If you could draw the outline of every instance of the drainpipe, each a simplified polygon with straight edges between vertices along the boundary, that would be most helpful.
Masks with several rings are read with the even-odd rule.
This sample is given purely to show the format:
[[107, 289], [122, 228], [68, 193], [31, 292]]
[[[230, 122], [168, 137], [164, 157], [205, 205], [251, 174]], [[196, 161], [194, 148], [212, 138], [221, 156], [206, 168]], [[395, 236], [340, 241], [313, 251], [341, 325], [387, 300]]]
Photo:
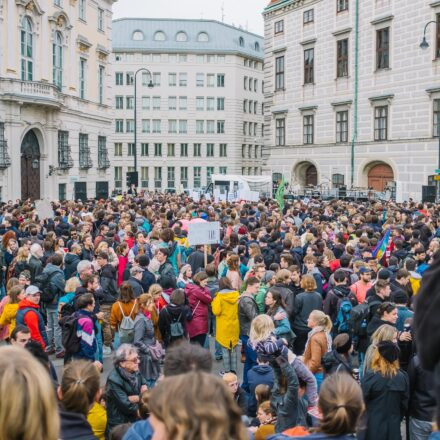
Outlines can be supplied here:
[[351, 189], [354, 185], [354, 177], [355, 155], [355, 143], [357, 139], [358, 133], [358, 103], [359, 81], [359, 0], [356, 0], [355, 5], [355, 79], [354, 102], [354, 110], [353, 129], [353, 133], [351, 145]]

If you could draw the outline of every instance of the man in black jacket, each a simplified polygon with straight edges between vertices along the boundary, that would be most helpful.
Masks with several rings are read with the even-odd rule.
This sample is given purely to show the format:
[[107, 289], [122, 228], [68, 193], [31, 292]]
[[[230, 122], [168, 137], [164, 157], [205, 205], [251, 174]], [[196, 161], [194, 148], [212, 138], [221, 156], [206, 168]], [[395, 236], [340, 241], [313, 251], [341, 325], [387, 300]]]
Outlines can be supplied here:
[[176, 276], [172, 265], [168, 260], [168, 249], [163, 247], [156, 249], [155, 256], [160, 265], [158, 282], [164, 290], [167, 289], [176, 289]]

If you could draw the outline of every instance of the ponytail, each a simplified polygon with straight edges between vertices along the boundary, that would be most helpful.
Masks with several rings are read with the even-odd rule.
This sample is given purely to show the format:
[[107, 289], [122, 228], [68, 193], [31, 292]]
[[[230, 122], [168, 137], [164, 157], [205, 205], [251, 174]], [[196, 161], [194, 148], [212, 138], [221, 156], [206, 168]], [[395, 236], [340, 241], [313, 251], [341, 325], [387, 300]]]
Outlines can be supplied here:
[[311, 318], [315, 321], [317, 325], [323, 327], [324, 331], [328, 333], [329, 332], [331, 331], [333, 324], [331, 318], [323, 312], [319, 310], [313, 310], [310, 315], [311, 315]]

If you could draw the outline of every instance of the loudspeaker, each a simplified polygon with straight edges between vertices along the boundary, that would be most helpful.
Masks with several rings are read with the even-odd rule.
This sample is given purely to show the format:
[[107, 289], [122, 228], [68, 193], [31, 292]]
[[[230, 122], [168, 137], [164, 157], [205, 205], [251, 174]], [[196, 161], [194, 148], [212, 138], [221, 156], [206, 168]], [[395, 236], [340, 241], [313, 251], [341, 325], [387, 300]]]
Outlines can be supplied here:
[[347, 186], [343, 185], [342, 184], [339, 188], [339, 198], [343, 198], [347, 196]]
[[425, 185], [423, 186], [422, 187], [422, 201], [423, 203], [427, 202], [431, 203], [435, 203], [436, 197], [436, 187], [434, 186], [429, 186]]

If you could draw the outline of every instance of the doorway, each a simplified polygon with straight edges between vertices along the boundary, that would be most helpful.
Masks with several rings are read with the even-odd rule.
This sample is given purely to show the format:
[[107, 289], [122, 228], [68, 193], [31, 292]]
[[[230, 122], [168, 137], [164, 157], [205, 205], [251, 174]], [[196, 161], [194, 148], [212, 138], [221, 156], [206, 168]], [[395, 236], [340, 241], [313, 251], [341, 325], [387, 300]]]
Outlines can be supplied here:
[[30, 199], [35, 200], [40, 199], [40, 149], [38, 140], [34, 131], [28, 131], [23, 139], [21, 146], [21, 200]]
[[392, 169], [388, 164], [381, 163], [374, 166], [369, 170], [368, 175], [368, 187], [376, 191], [384, 191], [386, 186], [388, 182], [394, 181], [394, 174]]

